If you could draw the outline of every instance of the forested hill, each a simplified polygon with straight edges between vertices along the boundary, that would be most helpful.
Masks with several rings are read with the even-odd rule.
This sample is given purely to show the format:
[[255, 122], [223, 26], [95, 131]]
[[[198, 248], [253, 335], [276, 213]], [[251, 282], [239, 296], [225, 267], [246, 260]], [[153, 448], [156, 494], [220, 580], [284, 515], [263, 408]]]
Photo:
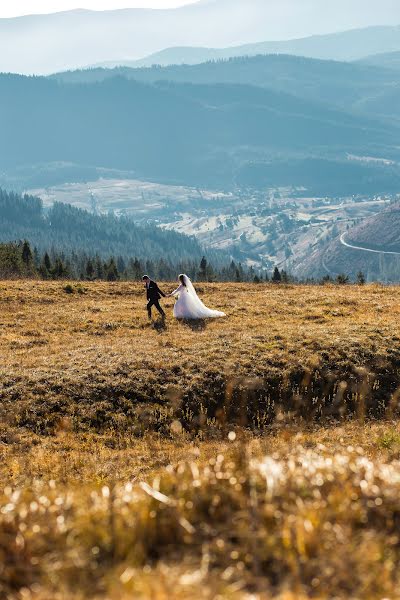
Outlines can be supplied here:
[[104, 257], [111, 255], [156, 260], [162, 259], [176, 263], [182, 260], [199, 260], [204, 251], [195, 239], [170, 231], [165, 231], [153, 226], [138, 226], [126, 218], [119, 218], [109, 215], [95, 215], [65, 204], [57, 203], [47, 212], [44, 211], [41, 200], [31, 196], [8, 193], [0, 189], [0, 242], [28, 239], [31, 245], [43, 251], [53, 247], [59, 251], [72, 252], [85, 252], [91, 255], [98, 254]]
[[394, 51], [396, 52], [382, 53], [373, 55], [359, 61], [359, 64], [363, 65], [367, 65], [384, 69], [388, 69], [395, 70], [398, 74], [400, 70], [400, 51]]
[[0, 130], [7, 143], [0, 146], [0, 167], [4, 172], [17, 166], [60, 161], [111, 168], [133, 170], [138, 178], [218, 188], [229, 185], [238, 180], [238, 174], [247, 163], [259, 159], [265, 161], [278, 157], [303, 156], [344, 157], [347, 153], [390, 157], [397, 152], [399, 133], [397, 128], [370, 117], [359, 116], [280, 92], [251, 86], [211, 84], [207, 85], [179, 84], [146, 84], [120, 77], [94, 84], [65, 85], [49, 79], [2, 75], [0, 79]]
[[185, 64], [160, 67], [156, 65], [139, 68], [122, 67], [108, 68], [96, 68], [72, 71], [57, 74], [51, 77], [65, 83], [93, 83], [120, 76], [147, 83], [153, 83], [159, 81], [172, 81], [182, 83], [206, 84], [229, 83], [257, 86], [335, 105], [353, 107], [357, 101], [379, 95], [387, 88], [391, 88], [396, 82], [396, 74], [381, 67], [367, 64], [342, 62], [330, 60], [323, 60], [280, 54], [235, 57], [224, 60], [212, 60], [198, 64], [190, 65]]

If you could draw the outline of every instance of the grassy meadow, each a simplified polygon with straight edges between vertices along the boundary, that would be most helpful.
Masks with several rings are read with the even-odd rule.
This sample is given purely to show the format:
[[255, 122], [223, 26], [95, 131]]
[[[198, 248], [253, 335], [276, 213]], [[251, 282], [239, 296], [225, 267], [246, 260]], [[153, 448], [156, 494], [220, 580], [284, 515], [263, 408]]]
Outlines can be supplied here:
[[[172, 319], [173, 300], [166, 300], [167, 322], [148, 322], [142, 284], [15, 281], [0, 284], [0, 598], [59, 599], [229, 599], [400, 598], [400, 423], [398, 419], [400, 392], [400, 288], [376, 286], [300, 286], [236, 284], [198, 284], [198, 290], [207, 305], [227, 312], [226, 319], [185, 324]], [[161, 286], [167, 293], [177, 286], [167, 282]]]

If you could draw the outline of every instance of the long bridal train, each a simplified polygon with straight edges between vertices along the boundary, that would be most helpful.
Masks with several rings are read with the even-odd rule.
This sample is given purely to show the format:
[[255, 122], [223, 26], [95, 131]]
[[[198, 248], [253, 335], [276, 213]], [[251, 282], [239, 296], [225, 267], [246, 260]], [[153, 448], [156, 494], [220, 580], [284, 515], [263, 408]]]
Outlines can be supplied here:
[[187, 275], [183, 274], [179, 276], [180, 286], [170, 295], [177, 297], [177, 301], [174, 307], [173, 316], [178, 319], [189, 319], [187, 320], [217, 318], [227, 316], [223, 312], [216, 310], [212, 310], [205, 306], [198, 296], [196, 291], [190, 279]]

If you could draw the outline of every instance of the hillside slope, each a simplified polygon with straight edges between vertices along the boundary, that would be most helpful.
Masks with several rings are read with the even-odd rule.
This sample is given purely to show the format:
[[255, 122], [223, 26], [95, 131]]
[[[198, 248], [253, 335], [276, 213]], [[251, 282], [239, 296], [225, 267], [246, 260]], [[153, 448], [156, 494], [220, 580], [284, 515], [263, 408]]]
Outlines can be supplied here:
[[297, 274], [303, 276], [321, 276], [329, 274], [333, 276], [342, 273], [355, 277], [359, 271], [363, 272], [369, 280], [376, 280], [394, 282], [400, 282], [400, 202], [397, 202], [376, 215], [367, 219], [360, 224], [346, 231], [328, 245], [319, 249], [306, 259], [303, 264], [295, 266]]
[[359, 64], [363, 64], [387, 69], [393, 69], [399, 72], [400, 70], [400, 51], [396, 51], [394, 52], [384, 53], [380, 53], [373, 55], [371, 55], [359, 61]]
[[131, 169], [141, 178], [157, 178], [161, 180], [199, 185], [233, 185], [237, 171], [250, 162], [271, 160], [278, 156], [303, 155], [333, 156], [346, 154], [397, 153], [398, 129], [382, 122], [333, 109], [285, 94], [250, 86], [224, 85], [159, 84], [150, 85], [118, 78], [90, 85], [62, 85], [50, 79], [0, 76], [0, 127], [9, 144], [0, 148], [0, 164], [3, 171], [21, 165], [58, 161], [120, 169]]
[[[122, 67], [113, 69], [103, 69], [99, 68], [60, 73], [54, 76], [58, 81], [69, 83], [97, 82], [120, 76], [148, 83], [154, 83], [158, 81], [170, 81], [182, 83], [207, 84], [218, 84], [222, 83], [248, 85], [263, 87], [305, 98], [317, 102], [322, 102], [332, 105], [338, 105], [347, 110], [352, 108], [357, 109], [359, 103], [373, 102], [386, 93], [390, 94], [397, 81], [397, 75], [394, 71], [368, 65], [312, 59], [287, 55], [260, 55], [253, 57], [243, 57], [220, 61], [211, 61], [196, 65], [178, 65], [163, 67], [135, 68]], [[370, 109], [377, 114], [381, 113], [379, 101]]]
[[48, 211], [44, 211], [41, 200], [31, 196], [8, 193], [0, 189], [0, 242], [6, 242], [27, 239], [40, 250], [48, 250], [53, 247], [60, 251], [75, 252], [84, 251], [92, 256], [97, 253], [102, 256], [117, 255], [128, 257], [138, 257], [146, 259], [164, 259], [174, 261], [201, 258], [203, 250], [196, 240], [172, 231], [165, 231], [153, 226], [140, 227], [136, 225], [130, 220], [109, 215], [95, 215], [65, 204], [57, 203]]
[[[400, 83], [397, 83], [389, 87], [377, 90], [377, 94], [360, 100], [359, 107], [362, 111], [373, 114], [379, 114], [383, 116], [392, 117], [398, 120], [400, 119]], [[394, 69], [393, 72], [397, 75], [396, 71]]]
[[346, 236], [347, 242], [356, 246], [360, 246], [380, 251], [389, 252], [400, 252], [400, 202], [391, 206], [382, 212], [362, 223], [354, 229], [350, 230]]

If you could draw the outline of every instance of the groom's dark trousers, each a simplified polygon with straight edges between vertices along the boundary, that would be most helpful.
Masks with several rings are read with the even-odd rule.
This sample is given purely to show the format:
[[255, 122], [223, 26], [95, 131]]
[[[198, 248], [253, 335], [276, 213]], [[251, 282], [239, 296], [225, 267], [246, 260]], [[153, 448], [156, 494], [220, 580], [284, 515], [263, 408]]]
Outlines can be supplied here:
[[151, 280], [147, 287], [147, 298], [148, 302], [147, 306], [147, 310], [149, 318], [151, 319], [152, 313], [152, 307], [154, 306], [161, 315], [165, 318], [165, 313], [159, 303], [161, 297], [167, 296], [161, 291], [156, 282]]

